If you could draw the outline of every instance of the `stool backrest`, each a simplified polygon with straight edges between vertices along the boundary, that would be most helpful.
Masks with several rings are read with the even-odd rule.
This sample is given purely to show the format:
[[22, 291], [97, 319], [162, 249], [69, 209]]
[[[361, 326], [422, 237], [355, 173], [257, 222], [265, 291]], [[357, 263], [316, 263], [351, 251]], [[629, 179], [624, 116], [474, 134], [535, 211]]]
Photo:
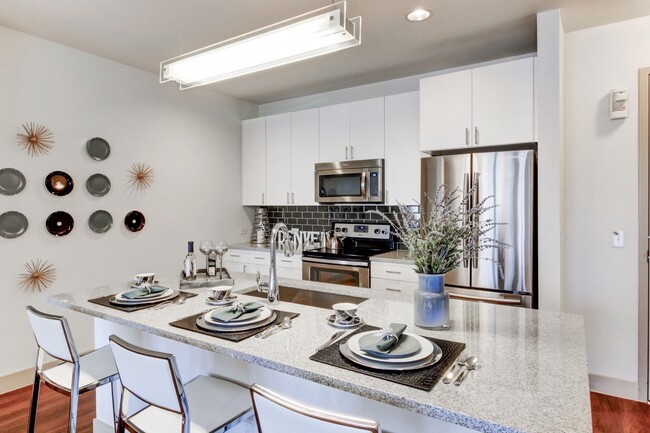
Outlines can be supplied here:
[[188, 407], [175, 359], [172, 354], [148, 350], [131, 344], [112, 334], [109, 338], [113, 354], [122, 385], [126, 389], [141, 400], [158, 407], [178, 413], [188, 414]]
[[38, 346], [51, 356], [64, 361], [76, 363], [79, 358], [67, 321], [64, 316], [57, 316], [41, 312], [30, 306], [26, 306], [26, 312], [29, 320]]
[[258, 426], [259, 433], [365, 433], [380, 433], [379, 425], [374, 421], [346, 416], [347, 415], [336, 414], [305, 406], [287, 399], [275, 393], [256, 384], [252, 384], [250, 390]]

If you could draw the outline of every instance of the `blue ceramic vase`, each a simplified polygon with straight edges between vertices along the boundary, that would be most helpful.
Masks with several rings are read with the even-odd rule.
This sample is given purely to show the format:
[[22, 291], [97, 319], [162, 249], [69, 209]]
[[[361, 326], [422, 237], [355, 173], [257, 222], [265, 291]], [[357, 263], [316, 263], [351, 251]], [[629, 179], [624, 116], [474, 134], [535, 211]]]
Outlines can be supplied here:
[[416, 326], [429, 329], [443, 329], [449, 327], [449, 294], [445, 289], [444, 274], [418, 274], [419, 282], [418, 288], [414, 294], [414, 317]]

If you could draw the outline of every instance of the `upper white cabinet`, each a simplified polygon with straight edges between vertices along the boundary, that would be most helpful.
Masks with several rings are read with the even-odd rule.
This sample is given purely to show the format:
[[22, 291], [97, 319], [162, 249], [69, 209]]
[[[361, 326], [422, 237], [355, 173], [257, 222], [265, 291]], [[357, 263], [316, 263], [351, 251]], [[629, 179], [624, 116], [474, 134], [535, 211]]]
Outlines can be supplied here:
[[292, 181], [291, 198], [291, 204], [314, 204], [314, 164], [318, 162], [319, 142], [319, 109], [310, 109], [291, 113], [292, 118], [291, 129], [291, 177]]
[[354, 159], [371, 159], [384, 158], [384, 97], [322, 107], [320, 108], [319, 157], [319, 162], [330, 162]]
[[386, 204], [395, 205], [397, 201], [404, 204], [414, 204], [414, 200], [420, 200], [420, 158], [425, 155], [419, 151], [419, 92], [411, 92], [385, 97], [385, 200]]
[[526, 58], [468, 70], [426, 78], [420, 81], [420, 147], [422, 151], [432, 151], [467, 147], [509, 144], [535, 141], [534, 130], [534, 58]]
[[266, 184], [267, 198], [264, 204], [275, 205], [290, 204], [292, 183], [291, 169], [292, 163], [292, 141], [291, 132], [292, 118], [291, 113], [267, 116], [266, 119]]
[[266, 118], [262, 117], [242, 121], [242, 205], [258, 205], [265, 204], [266, 194]]

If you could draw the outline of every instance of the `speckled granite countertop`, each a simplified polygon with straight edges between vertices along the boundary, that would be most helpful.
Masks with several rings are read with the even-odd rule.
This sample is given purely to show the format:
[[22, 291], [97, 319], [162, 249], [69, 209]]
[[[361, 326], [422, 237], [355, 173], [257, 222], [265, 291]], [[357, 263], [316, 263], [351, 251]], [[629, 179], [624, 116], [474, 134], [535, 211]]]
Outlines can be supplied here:
[[[451, 327], [445, 331], [426, 331], [414, 327], [412, 297], [363, 289], [295, 280], [281, 280], [282, 285], [361, 296], [368, 295], [370, 299], [360, 304], [359, 311], [369, 325], [384, 326], [395, 321], [406, 323], [412, 332], [467, 343], [467, 353], [479, 357], [479, 366], [460, 387], [439, 383], [429, 393], [309, 360], [316, 348], [330, 337], [334, 330], [325, 323], [328, 310], [283, 302], [280, 309], [302, 313], [291, 328], [265, 340], [252, 338], [236, 343], [172, 327], [167, 323], [207, 309], [202, 291], [184, 304], [158, 310], [149, 309], [128, 313], [86, 302], [90, 299], [126, 289], [126, 283], [53, 296], [48, 299], [51, 303], [109, 321], [138, 329], [261, 366], [482, 432], [515, 433], [592, 432], [584, 326], [582, 316], [455, 300], [451, 300]], [[254, 285], [252, 275], [233, 273], [236, 282], [235, 291], [240, 292]], [[162, 284], [174, 286], [163, 279]]]
[[395, 250], [373, 256], [370, 257], [371, 261], [378, 262], [384, 262], [402, 264], [413, 264], [413, 260], [408, 256], [408, 250]]

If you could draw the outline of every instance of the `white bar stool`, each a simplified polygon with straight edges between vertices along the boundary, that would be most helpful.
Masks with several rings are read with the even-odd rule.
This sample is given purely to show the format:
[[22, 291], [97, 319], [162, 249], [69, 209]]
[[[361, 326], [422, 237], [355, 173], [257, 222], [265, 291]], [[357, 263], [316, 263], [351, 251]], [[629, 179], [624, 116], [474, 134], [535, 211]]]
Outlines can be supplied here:
[[[78, 355], [66, 318], [41, 312], [30, 306], [26, 306], [26, 312], [29, 320], [38, 346], [35, 372], [30, 409], [28, 433], [34, 433], [36, 421], [41, 381], [54, 390], [70, 397], [70, 405], [68, 427], [68, 433], [76, 432], [78, 401], [79, 395], [116, 380], [118, 376], [109, 345], [105, 346], [82, 356]], [[62, 362], [53, 367], [44, 369], [43, 365], [44, 353]]]
[[324, 411], [303, 405], [290, 400], [254, 383], [250, 389], [259, 433], [360, 433], [364, 432], [381, 433], [378, 422]]
[[[245, 387], [223, 379], [205, 376], [199, 376], [183, 386], [181, 382], [175, 357], [171, 354], [144, 349], [131, 344], [112, 334], [109, 339], [123, 388], [118, 414], [117, 433], [124, 433], [126, 429], [133, 432], [160, 433], [174, 432], [193, 433], [224, 432], [235, 426], [244, 418], [252, 415], [252, 409], [248, 393]], [[129, 394], [148, 404], [145, 408], [130, 415], [127, 414]]]

